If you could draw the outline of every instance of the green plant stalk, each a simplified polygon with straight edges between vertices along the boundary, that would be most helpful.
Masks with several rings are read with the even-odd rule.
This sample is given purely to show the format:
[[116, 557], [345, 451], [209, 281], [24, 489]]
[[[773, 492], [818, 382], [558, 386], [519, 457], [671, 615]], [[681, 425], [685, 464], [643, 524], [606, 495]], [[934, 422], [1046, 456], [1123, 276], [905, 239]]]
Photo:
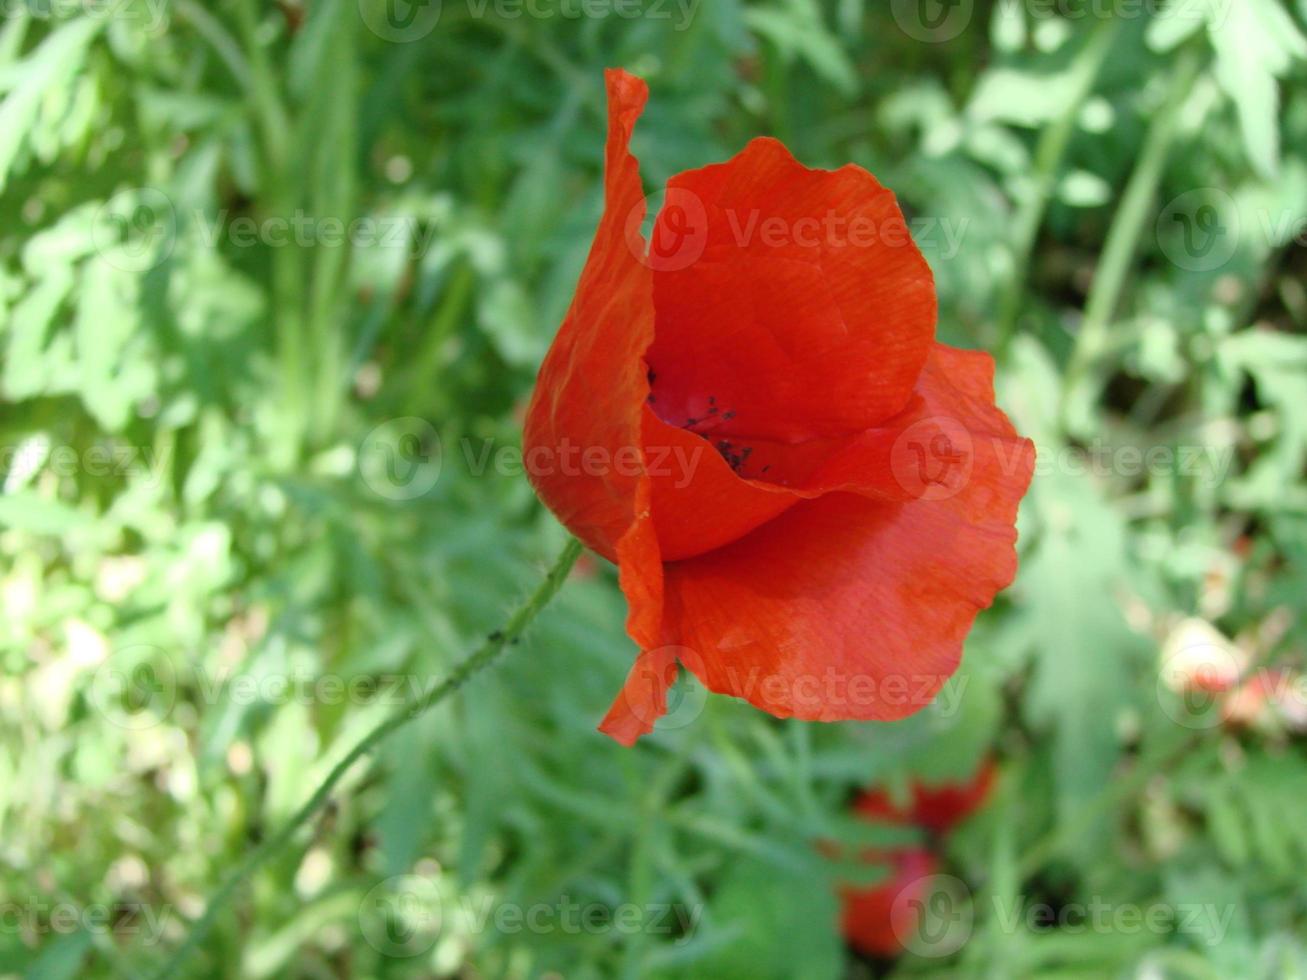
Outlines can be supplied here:
[[161, 969], [152, 975], [157, 980], [177, 976], [180, 967], [211, 930], [218, 916], [239, 888], [251, 875], [292, 841], [296, 833], [327, 803], [334, 788], [354, 765], [391, 735], [411, 723], [492, 663], [508, 645], [516, 644], [525, 630], [558, 592], [582, 550], [581, 542], [571, 537], [544, 579], [529, 598], [514, 611], [501, 629], [491, 634], [479, 648], [456, 666], [446, 679], [421, 696], [414, 698], [365, 734], [330, 771], [309, 798], [281, 828], [249, 852], [211, 897], [204, 913]]
[[444, 370], [442, 358], [446, 341], [457, 328], [473, 297], [477, 277], [468, 259], [462, 259], [455, 262], [429, 326], [423, 333], [409, 362], [413, 365], [408, 374], [422, 383], [409, 383], [406, 390], [410, 391], [405, 410], [407, 414], [415, 415], [442, 405], [432, 400], [446, 398], [446, 386], [442, 385]]
[[1036, 151], [1032, 190], [1018, 210], [1014, 224], [1012, 274], [1000, 302], [996, 348], [1001, 361], [1014, 335], [1022, 304], [1026, 272], [1040, 227], [1056, 186], [1062, 161], [1082, 107], [1092, 92], [1094, 84], [1111, 48], [1119, 28], [1119, 21], [1113, 17], [1101, 21], [1082, 51], [1077, 56], [1072, 68], [1073, 89], [1065, 112], [1042, 132]]
[[[307, 361], [309, 347], [305, 322], [302, 250], [296, 243], [272, 250], [272, 284], [273, 306], [268, 316], [275, 332], [275, 346], [282, 387], [283, 436], [275, 445], [274, 453], [280, 467], [292, 466], [300, 460], [310, 413], [310, 367]], [[292, 126], [266, 53], [258, 38], [258, 14], [251, 0], [240, 0], [234, 8], [241, 39], [248, 53], [249, 77], [249, 96], [255, 111], [267, 169], [267, 204], [273, 214], [291, 217], [297, 204], [296, 181], [290, 173]]]
[[235, 80], [252, 100], [255, 96], [251, 70], [238, 43], [215, 17], [192, 0], [177, 0], [175, 10], [180, 20], [188, 22], [197, 33], [210, 44], [221, 61], [225, 64]]
[[1073, 347], [1063, 388], [1065, 402], [1071, 391], [1082, 382], [1086, 371], [1108, 346], [1111, 320], [1119, 304], [1140, 239], [1151, 213], [1151, 209], [1177, 129], [1181, 109], [1194, 84], [1200, 65], [1198, 53], [1190, 47], [1182, 56], [1172, 78], [1165, 102], [1152, 120], [1137, 164], [1129, 180], [1108, 233], [1100, 261], [1090, 289], [1084, 318]]
[[[637, 832], [630, 860], [628, 901], [640, 907], [648, 907], [653, 895], [658, 823], [662, 817], [670, 794], [676, 782], [688, 766], [690, 754], [696, 743], [696, 738], [690, 737], [683, 740], [680, 746], [663, 764], [654, 777], [640, 802]], [[639, 930], [631, 935], [624, 952], [620, 975], [625, 979], [636, 980], [644, 974], [643, 963], [649, 937], [645, 930]]]
[[[317, 215], [335, 215], [344, 220], [355, 214], [358, 206], [357, 182], [359, 85], [355, 33], [347, 16], [341, 14], [341, 21], [334, 26], [331, 63], [334, 68], [329, 86], [323, 93], [326, 103], [315, 106], [316, 125], [321, 131], [321, 156], [313, 161], [313, 210]], [[317, 357], [312, 379], [316, 386], [313, 403], [312, 432], [316, 445], [326, 444], [332, 439], [348, 388], [347, 367], [349, 354], [345, 337], [348, 282], [353, 247], [349, 239], [335, 246], [320, 241], [314, 245], [307, 325], [310, 347]]]

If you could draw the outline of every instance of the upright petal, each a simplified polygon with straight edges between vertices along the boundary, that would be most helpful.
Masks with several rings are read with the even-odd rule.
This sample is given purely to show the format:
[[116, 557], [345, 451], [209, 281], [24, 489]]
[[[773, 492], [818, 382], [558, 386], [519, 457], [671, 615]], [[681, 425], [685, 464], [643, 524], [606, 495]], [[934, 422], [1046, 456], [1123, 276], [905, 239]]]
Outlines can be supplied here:
[[648, 97], [645, 82], [617, 69], [606, 72], [610, 127], [605, 154], [605, 209], [569, 311], [541, 367], [524, 425], [524, 458], [528, 475], [541, 499], [578, 538], [610, 560], [616, 560], [618, 543], [635, 522], [637, 490], [646, 479], [639, 455], [641, 414], [650, 390], [642, 357], [652, 341], [654, 326], [651, 272], [627, 226], [641, 222], [645, 206], [637, 159], [628, 151], [632, 131]]

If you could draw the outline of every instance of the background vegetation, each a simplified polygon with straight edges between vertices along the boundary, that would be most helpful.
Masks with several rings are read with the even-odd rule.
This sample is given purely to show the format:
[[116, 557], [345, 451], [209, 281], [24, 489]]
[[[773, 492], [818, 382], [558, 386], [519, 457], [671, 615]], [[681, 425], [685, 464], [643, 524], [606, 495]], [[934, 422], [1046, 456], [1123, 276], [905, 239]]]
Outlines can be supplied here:
[[[0, 32], [0, 477], [0, 973], [46, 978], [143, 975], [161, 967], [236, 861], [283, 823], [349, 743], [392, 707], [396, 686], [434, 684], [532, 587], [565, 538], [512, 465], [524, 397], [572, 291], [601, 207], [602, 68], [619, 64], [648, 78], [654, 95], [634, 142], [651, 191], [675, 171], [728, 157], [756, 134], [778, 135], [809, 165], [863, 164], [896, 191], [939, 281], [942, 339], [998, 353], [1000, 402], [1040, 447], [1040, 466], [1021, 518], [1021, 577], [976, 626], [961, 674], [938, 705], [897, 725], [788, 723], [686, 685], [660, 732], [627, 751], [593, 730], [633, 658], [611, 569], [588, 559], [510, 657], [353, 770], [327, 811], [232, 898], [183, 975], [222, 977], [617, 976], [809, 977], [851, 975], [1277, 977], [1307, 974], [1305, 691], [1296, 674], [1307, 652], [1307, 249], [1307, 3], [1252, 0], [642, 2], [297, 0], [10, 0]], [[967, 776], [987, 753], [999, 759], [1000, 781], [986, 808], [939, 847], [971, 898], [957, 939], [874, 964], [846, 952], [838, 932], [837, 880], [871, 882], [883, 870], [834, 860], [816, 842], [889, 839], [846, 815], [856, 789]], [[635, 929], [600, 914], [588, 928], [563, 927], [566, 905], [641, 909]], [[1169, 924], [1140, 927], [1129, 913], [1171, 910]], [[1197, 696], [1200, 688], [1247, 680], [1237, 695]], [[538, 929], [512, 918], [539, 905]]]

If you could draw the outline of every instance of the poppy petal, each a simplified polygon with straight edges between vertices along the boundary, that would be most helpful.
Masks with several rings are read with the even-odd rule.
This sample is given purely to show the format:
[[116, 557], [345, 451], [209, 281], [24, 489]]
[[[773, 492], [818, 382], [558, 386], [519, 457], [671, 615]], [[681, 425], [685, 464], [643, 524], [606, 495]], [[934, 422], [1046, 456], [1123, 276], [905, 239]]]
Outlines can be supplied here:
[[783, 512], [799, 500], [842, 490], [890, 501], [905, 501], [941, 496], [970, 475], [976, 438], [984, 439], [981, 452], [998, 451], [1003, 465], [1014, 465], [1026, 449], [1005, 417], [992, 404], [992, 359], [984, 353], [963, 351], [935, 344], [917, 384], [931, 396], [914, 393], [906, 409], [880, 425], [855, 435], [810, 440], [794, 445], [740, 437], [711, 444], [703, 435], [673, 427], [646, 411], [644, 437], [654, 491], [654, 515], [665, 561], [679, 560], [717, 549]]
[[[838, 491], [798, 505], [723, 549], [664, 567], [664, 639], [697, 651], [701, 662], [690, 665], [709, 689], [743, 698], [774, 715], [819, 720], [901, 718], [925, 706], [958, 666], [963, 640], [976, 616], [1015, 575], [1015, 514], [1033, 472], [1034, 446], [1017, 437], [1001, 411], [979, 396], [989, 391], [990, 366], [987, 357], [937, 346], [917, 388], [924, 409], [947, 417], [972, 435], [966, 478], [903, 503]], [[936, 474], [945, 461], [926, 459]]]
[[865, 955], [888, 958], [898, 956], [904, 949], [902, 936], [913, 935], [919, 916], [914, 912], [925, 898], [931, 876], [937, 872], [938, 862], [929, 851], [919, 848], [897, 850], [883, 858], [891, 863], [890, 877], [870, 888], [846, 888], [842, 890], [842, 932], [849, 944]]
[[800, 498], [782, 488], [742, 479], [719, 450], [696, 433], [672, 426], [647, 410], [643, 429], [646, 465], [652, 482], [654, 520], [664, 561], [674, 561], [704, 553], [734, 541], [792, 506]]
[[971, 779], [963, 783], [947, 783], [935, 786], [920, 784], [914, 785], [911, 816], [914, 823], [936, 834], [948, 833], [983, 805], [991, 790], [996, 777], [996, 767], [992, 759], [987, 759]]
[[632, 245], [628, 225], [642, 220], [645, 207], [637, 160], [628, 149], [634, 125], [648, 99], [644, 81], [616, 69], [606, 72], [609, 107], [609, 129], [605, 157], [605, 208], [569, 311], [542, 364], [524, 425], [524, 459], [529, 477], [541, 499], [576, 537], [611, 561], [617, 558], [618, 543], [633, 525], [638, 488], [647, 479], [639, 464], [641, 417], [650, 390], [642, 357], [652, 340], [654, 327], [651, 271]]
[[986, 758], [975, 774], [962, 782], [948, 782], [933, 784], [913, 782], [910, 802], [896, 803], [884, 789], [875, 789], [862, 793], [855, 802], [854, 809], [860, 815], [874, 821], [897, 825], [914, 825], [941, 835], [949, 832], [983, 805], [993, 786], [997, 773], [997, 768], [992, 758]]
[[936, 307], [931, 271], [911, 238], [892, 193], [862, 168], [850, 165], [831, 172], [803, 167], [778, 140], [756, 139], [731, 161], [680, 174], [668, 182], [668, 201], [655, 222], [654, 242], [681, 244], [653, 266], [657, 327], [647, 361], [655, 373], [655, 411], [675, 427], [703, 419], [716, 407], [712, 434], [749, 436], [791, 442], [864, 430], [904, 409], [933, 341]]

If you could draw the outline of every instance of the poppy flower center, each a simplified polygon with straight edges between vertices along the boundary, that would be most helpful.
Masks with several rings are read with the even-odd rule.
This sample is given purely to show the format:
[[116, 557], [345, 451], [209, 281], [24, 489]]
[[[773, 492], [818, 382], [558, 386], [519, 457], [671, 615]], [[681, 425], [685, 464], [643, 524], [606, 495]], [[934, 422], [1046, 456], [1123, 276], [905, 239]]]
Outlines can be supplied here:
[[648, 401], [655, 414], [666, 424], [700, 435], [727, 463], [740, 476], [752, 479], [765, 479], [769, 464], [762, 467], [750, 467], [750, 460], [755, 451], [755, 441], [732, 433], [731, 424], [737, 414], [736, 409], [719, 403], [716, 395], [675, 397], [667, 384], [659, 388], [657, 372], [650, 368], [647, 375], [651, 390]]

